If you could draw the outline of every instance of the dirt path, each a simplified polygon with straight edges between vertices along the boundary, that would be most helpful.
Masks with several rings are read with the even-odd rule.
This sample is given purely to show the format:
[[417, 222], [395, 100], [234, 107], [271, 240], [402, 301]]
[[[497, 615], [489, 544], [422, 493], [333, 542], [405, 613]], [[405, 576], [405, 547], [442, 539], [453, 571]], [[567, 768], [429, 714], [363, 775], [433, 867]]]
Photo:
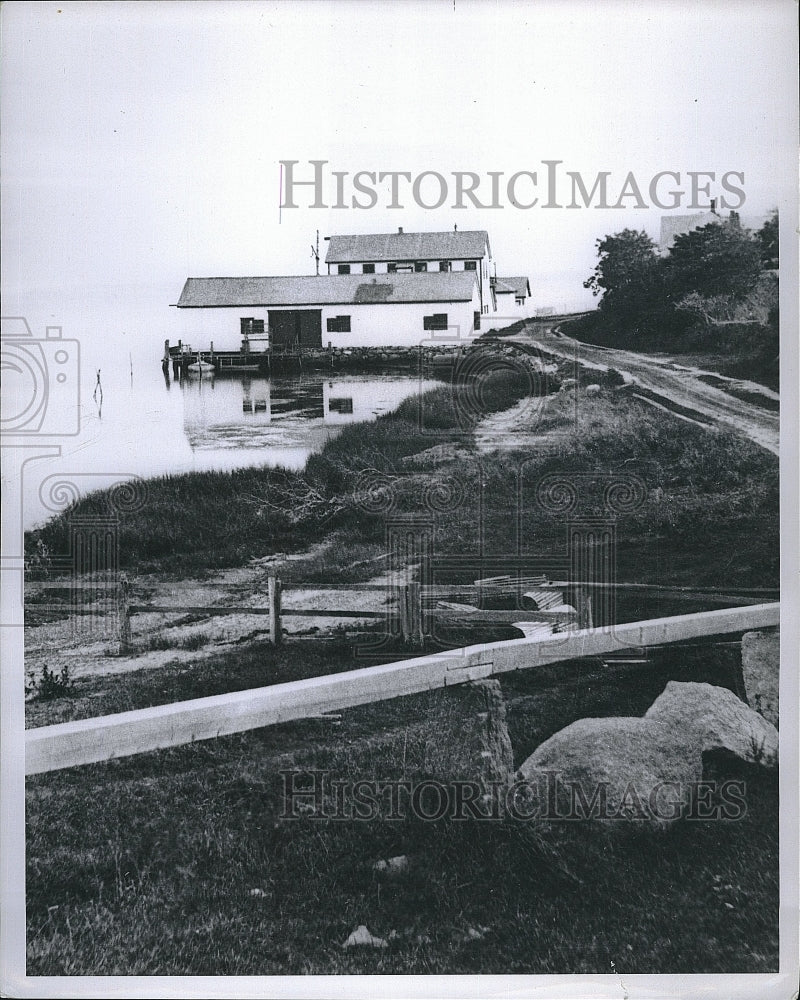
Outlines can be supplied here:
[[[68, 618], [26, 629], [26, 671], [39, 676], [44, 665], [57, 674], [66, 665], [72, 678], [117, 674], [174, 663], [193, 663], [268, 635], [267, 617], [242, 613], [208, 617], [160, 613], [138, 613], [131, 618], [133, 652], [119, 655], [114, 618]], [[164, 582], [156, 577], [144, 576], [132, 580], [132, 602], [180, 606], [249, 606], [262, 608], [267, 605], [267, 579], [277, 566], [311, 556], [323, 549], [324, 544], [305, 552], [287, 556], [282, 554], [251, 561], [250, 565], [213, 573], [208, 579]], [[285, 590], [282, 603], [285, 609], [323, 609], [381, 612], [388, 607], [389, 590], [356, 590], [322, 585]], [[286, 616], [283, 620], [284, 631], [291, 635], [323, 635], [340, 625], [359, 626], [375, 619]], [[391, 584], [387, 574], [372, 577], [370, 584]]]
[[733, 429], [776, 455], [779, 451], [779, 414], [751, 402], [740, 399], [703, 380], [702, 376], [708, 376], [755, 396], [774, 401], [779, 399], [778, 394], [754, 382], [724, 376], [680, 364], [673, 357], [646, 355], [627, 350], [588, 345], [556, 332], [557, 328], [542, 324], [529, 327], [514, 339], [521, 343], [534, 343], [545, 353], [578, 362], [584, 366], [602, 370], [614, 369], [641, 391], [641, 399], [668, 408], [673, 404], [706, 423], [710, 422]]

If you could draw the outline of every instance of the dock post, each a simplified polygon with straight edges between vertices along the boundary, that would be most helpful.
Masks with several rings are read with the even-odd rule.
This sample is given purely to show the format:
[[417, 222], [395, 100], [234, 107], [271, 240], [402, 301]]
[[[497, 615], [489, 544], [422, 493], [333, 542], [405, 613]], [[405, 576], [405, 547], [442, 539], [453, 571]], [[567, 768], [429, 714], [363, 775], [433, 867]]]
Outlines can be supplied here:
[[123, 654], [129, 651], [131, 641], [130, 618], [130, 586], [126, 573], [120, 573], [117, 589], [117, 603], [119, 646], [119, 653]]
[[282, 641], [281, 606], [281, 582], [278, 578], [270, 576], [268, 579], [268, 596], [270, 641], [273, 645], [280, 645]]
[[164, 348], [163, 361], [166, 366], [169, 361], [170, 356], [169, 339], [165, 339], [164, 344]]

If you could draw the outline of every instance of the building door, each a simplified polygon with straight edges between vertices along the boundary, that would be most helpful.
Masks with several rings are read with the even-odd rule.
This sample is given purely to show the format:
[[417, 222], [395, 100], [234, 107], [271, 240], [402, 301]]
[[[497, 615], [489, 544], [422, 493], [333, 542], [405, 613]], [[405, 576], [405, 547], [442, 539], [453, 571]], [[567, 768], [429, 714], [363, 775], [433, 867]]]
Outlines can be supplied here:
[[322, 348], [321, 310], [269, 310], [268, 314], [270, 346], [275, 351], [295, 351], [301, 348]]

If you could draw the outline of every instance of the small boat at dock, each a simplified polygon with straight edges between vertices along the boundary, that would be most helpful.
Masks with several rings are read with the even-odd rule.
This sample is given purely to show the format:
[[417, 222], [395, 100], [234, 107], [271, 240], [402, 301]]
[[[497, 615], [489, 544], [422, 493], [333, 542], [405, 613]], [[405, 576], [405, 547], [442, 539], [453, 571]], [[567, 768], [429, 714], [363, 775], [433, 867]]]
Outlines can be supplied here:
[[198, 356], [197, 360], [187, 365], [186, 371], [191, 376], [213, 376], [215, 373], [215, 365], [208, 361], [203, 360], [202, 356]]

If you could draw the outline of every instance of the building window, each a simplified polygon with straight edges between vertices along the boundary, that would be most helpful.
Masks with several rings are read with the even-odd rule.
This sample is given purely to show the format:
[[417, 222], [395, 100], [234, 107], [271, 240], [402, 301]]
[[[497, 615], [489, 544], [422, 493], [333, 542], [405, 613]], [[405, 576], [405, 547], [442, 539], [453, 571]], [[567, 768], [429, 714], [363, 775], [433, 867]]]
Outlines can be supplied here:
[[342, 275], [346, 275], [350, 274], [350, 264], [338, 264], [338, 274]]
[[331, 397], [329, 400], [329, 411], [344, 414], [353, 414], [353, 397]]
[[481, 313], [478, 311], [474, 311], [474, 330], [478, 331], [481, 327]]
[[423, 261], [417, 261], [414, 265], [414, 271], [418, 273], [425, 272], [427, 271], [427, 262]]
[[242, 337], [249, 337], [258, 334], [264, 334], [265, 330], [265, 324], [263, 319], [245, 318], [240, 318], [240, 328]]
[[448, 326], [448, 313], [441, 313], [423, 317], [423, 328], [426, 330], [436, 331], [437, 330], [447, 330]]
[[327, 333], [347, 333], [351, 332], [351, 319], [350, 315], [330, 317], [327, 320]]
[[476, 271], [477, 267], [477, 261], [465, 261], [464, 266], [464, 271]]
[[364, 263], [362, 273], [365, 274], [375, 274], [375, 263]]
[[387, 265], [387, 273], [396, 273], [397, 269], [397, 264], [394, 262], [389, 262]]
[[519, 307], [520, 306], [524, 305], [525, 299], [521, 297], [516, 297], [516, 303]]
[[448, 260], [444, 260], [439, 262], [439, 272], [447, 272], [451, 271], [452, 267], [452, 262]]

